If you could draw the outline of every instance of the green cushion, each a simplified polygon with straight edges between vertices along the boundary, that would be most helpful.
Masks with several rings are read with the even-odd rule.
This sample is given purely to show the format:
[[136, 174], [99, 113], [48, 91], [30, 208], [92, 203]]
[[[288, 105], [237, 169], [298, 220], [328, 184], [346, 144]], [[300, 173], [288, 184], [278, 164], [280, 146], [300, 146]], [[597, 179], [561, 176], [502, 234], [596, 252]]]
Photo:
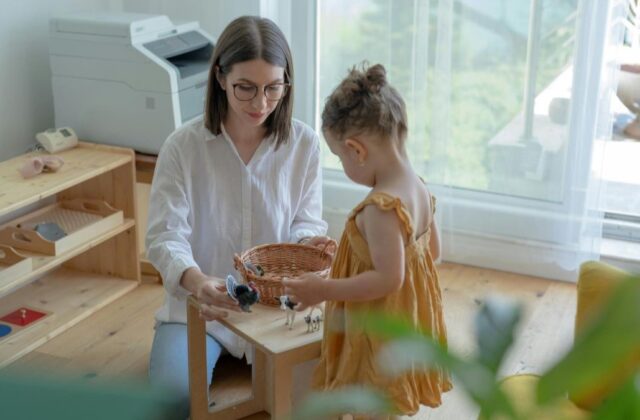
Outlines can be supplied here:
[[567, 399], [562, 398], [554, 402], [543, 407], [538, 407], [536, 403], [536, 389], [540, 376], [531, 374], [520, 374], [507, 377], [501, 382], [500, 387], [509, 399], [519, 417], [519, 418], [542, 419], [554, 420], [557, 419], [570, 420], [587, 419], [592, 415], [587, 411], [582, 410], [573, 403]]
[[[598, 313], [617, 285], [632, 274], [625, 271], [604, 263], [595, 261], [589, 261], [581, 265], [577, 288], [577, 309], [575, 321], [575, 336], [578, 336]], [[578, 406], [588, 410], [593, 410], [599, 406], [608, 395], [616, 390], [628, 376], [628, 372], [640, 369], [640, 347], [638, 350], [625, 359], [618, 360], [616, 366], [607, 377], [595, 384], [588, 390], [579, 395], [573, 394], [568, 397]]]
[[577, 287], [577, 308], [575, 322], [575, 333], [579, 334], [588, 323], [590, 318], [597, 314], [601, 306], [609, 297], [615, 286], [631, 274], [607, 264], [595, 261], [589, 261], [581, 264]]

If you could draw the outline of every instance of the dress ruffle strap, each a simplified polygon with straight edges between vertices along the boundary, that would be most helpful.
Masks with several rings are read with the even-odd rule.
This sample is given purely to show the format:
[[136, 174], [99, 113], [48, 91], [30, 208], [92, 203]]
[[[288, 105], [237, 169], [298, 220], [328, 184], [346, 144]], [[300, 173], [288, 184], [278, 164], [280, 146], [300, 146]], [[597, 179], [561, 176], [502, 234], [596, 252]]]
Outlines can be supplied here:
[[[400, 221], [409, 239], [413, 237], [413, 225], [411, 216], [400, 199], [383, 192], [377, 192], [370, 195], [353, 209], [348, 219], [353, 219], [367, 206], [372, 204], [384, 211], [388, 211], [395, 210], [396, 214]], [[433, 195], [432, 197], [432, 203], [433, 201]]]

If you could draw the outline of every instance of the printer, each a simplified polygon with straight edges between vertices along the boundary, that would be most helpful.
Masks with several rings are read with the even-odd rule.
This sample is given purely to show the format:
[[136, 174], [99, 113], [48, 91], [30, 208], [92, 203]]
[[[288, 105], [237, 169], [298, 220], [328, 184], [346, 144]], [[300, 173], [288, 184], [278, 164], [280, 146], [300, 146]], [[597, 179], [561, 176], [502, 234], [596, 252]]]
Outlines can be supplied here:
[[202, 115], [208, 79], [208, 73], [215, 40], [199, 28], [197, 21], [174, 26], [168, 16], [126, 13], [93, 13], [52, 18], [50, 22], [50, 58], [56, 127], [71, 126], [80, 138], [88, 141], [130, 147], [142, 153], [157, 154], [169, 134], [183, 124]]

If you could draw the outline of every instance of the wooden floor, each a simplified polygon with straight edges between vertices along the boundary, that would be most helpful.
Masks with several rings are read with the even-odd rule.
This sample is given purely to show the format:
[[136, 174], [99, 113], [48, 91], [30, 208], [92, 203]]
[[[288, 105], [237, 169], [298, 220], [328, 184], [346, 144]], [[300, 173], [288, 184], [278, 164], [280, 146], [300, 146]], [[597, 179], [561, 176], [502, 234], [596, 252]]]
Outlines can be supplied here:
[[[541, 372], [563, 354], [571, 346], [575, 311], [575, 285], [508, 273], [444, 263], [439, 268], [444, 299], [444, 307], [450, 347], [457, 354], [468, 355], [474, 353], [473, 317], [487, 295], [498, 294], [517, 299], [525, 305], [525, 315], [521, 321], [516, 342], [502, 368], [502, 375], [525, 372]], [[144, 283], [136, 289], [59, 336], [13, 363], [9, 368], [46, 369], [85, 377], [89, 380], [98, 380], [116, 377], [145, 381], [147, 377], [148, 358], [153, 336], [154, 313], [163, 301], [163, 288], [157, 283]], [[226, 357], [220, 361], [215, 373], [215, 386], [212, 392], [214, 401], [233, 399], [246, 393], [250, 380], [248, 367], [241, 361]], [[454, 384], [454, 389], [445, 395], [443, 405], [436, 409], [423, 408], [413, 419], [476, 419], [478, 412]], [[265, 413], [252, 416], [251, 420], [269, 418]]]

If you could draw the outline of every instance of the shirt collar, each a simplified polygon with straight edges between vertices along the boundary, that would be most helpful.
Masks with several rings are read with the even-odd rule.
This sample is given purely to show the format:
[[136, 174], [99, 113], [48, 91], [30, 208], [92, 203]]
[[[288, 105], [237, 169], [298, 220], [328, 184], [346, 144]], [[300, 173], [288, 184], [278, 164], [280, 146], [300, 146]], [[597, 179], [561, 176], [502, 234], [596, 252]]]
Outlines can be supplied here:
[[202, 126], [204, 129], [205, 133], [204, 140], [207, 141], [213, 140], [217, 138], [225, 133], [224, 129], [221, 123], [221, 133], [217, 135], [212, 133], [210, 129], [207, 128], [203, 120]]
[[[220, 125], [221, 133], [218, 135], [213, 134], [211, 131], [205, 128], [207, 132], [207, 136], [205, 137], [205, 141], [216, 139], [222, 136], [224, 138], [225, 138], [232, 143], [234, 142], [232, 140], [226, 131], [223, 123], [221, 121]], [[267, 137], [263, 138], [262, 142], [267, 142], [271, 146], [274, 142], [274, 134], [272, 134]]]

